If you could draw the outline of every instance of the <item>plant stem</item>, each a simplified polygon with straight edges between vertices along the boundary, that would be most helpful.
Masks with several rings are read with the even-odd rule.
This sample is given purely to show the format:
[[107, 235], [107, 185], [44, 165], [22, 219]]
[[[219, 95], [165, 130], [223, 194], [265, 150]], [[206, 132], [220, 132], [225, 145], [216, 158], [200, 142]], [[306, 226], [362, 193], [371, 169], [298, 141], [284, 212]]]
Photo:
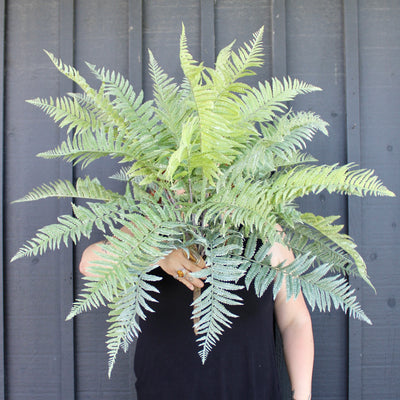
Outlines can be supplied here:
[[191, 178], [189, 178], [188, 181], [189, 187], [190, 203], [193, 203], [193, 195], [191, 182]]
[[204, 202], [206, 198], [207, 183], [207, 179], [203, 176], [202, 185], [201, 198], [201, 202]]
[[[193, 195], [191, 182], [191, 178], [189, 177], [188, 181], [189, 187], [189, 193], [190, 199], [190, 203], [193, 203]], [[193, 226], [197, 225], [196, 224], [195, 221], [195, 217], [192, 213], [191, 217]]]

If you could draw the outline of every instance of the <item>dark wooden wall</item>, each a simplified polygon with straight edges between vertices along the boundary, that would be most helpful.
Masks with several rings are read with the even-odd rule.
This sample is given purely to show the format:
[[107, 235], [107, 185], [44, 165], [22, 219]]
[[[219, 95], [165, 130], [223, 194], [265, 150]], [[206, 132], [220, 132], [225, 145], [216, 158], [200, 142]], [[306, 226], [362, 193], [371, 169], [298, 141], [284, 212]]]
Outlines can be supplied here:
[[[23, 242], [32, 237], [39, 227], [55, 221], [56, 216], [69, 210], [69, 203], [50, 199], [37, 203], [10, 205], [11, 201], [20, 197], [34, 186], [60, 178], [71, 178], [87, 174], [107, 178], [115, 167], [112, 163], [98, 162], [83, 172], [67, 164], [35, 158], [35, 154], [55, 146], [63, 135], [49, 119], [23, 100], [35, 97], [57, 96], [73, 90], [73, 86], [53, 68], [42, 49], [48, 49], [85, 73], [84, 60], [122, 72], [133, 81], [136, 89], [144, 88], [147, 97], [151, 97], [151, 83], [146, 70], [147, 48], [151, 48], [160, 63], [169, 74], [180, 77], [177, 53], [181, 21], [185, 23], [192, 54], [212, 66], [215, 53], [236, 37], [239, 43], [250, 38], [252, 32], [265, 25], [265, 68], [260, 72], [259, 80], [288, 74], [325, 88], [323, 92], [302, 97], [294, 104], [294, 108], [315, 111], [330, 123], [330, 138], [320, 137], [311, 144], [311, 152], [323, 163], [354, 161], [363, 167], [374, 168], [390, 189], [400, 195], [400, 75], [400, 0], [216, 0], [113, 0], [0, 0], [1, 37], [0, 66], [0, 117], [2, 122], [0, 175], [2, 239], [0, 250], [3, 261], [0, 283], [3, 293], [0, 303], [1, 322], [0, 354], [0, 400], [135, 400], [132, 352], [119, 356], [111, 381], [106, 376], [106, 352], [104, 341], [106, 312], [102, 309], [80, 316], [73, 322], [63, 321], [82, 283], [76, 266], [86, 241], [76, 247], [9, 264], [9, 259]], [[365, 310], [375, 324], [371, 327], [350, 319], [340, 311], [327, 314], [313, 313], [316, 348], [313, 398], [328, 400], [399, 400], [400, 386], [400, 330], [399, 205], [396, 199], [349, 199], [324, 193], [301, 200], [301, 207], [316, 213], [342, 215], [342, 221], [356, 239], [369, 268], [370, 276], [377, 289], [377, 295], [358, 281], [353, 282]]]

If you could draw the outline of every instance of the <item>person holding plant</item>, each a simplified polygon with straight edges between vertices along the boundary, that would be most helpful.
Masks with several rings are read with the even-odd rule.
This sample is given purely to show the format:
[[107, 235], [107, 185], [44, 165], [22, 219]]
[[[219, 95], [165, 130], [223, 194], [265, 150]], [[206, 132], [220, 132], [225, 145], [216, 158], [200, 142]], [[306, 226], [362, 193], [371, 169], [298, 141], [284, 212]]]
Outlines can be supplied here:
[[[184, 249], [176, 249], [158, 262], [160, 268], [159, 275], [163, 278], [157, 287], [160, 292], [155, 313], [151, 314], [141, 324], [142, 332], [138, 338], [135, 359], [136, 386], [139, 400], [164, 399], [216, 399], [277, 400], [281, 398], [274, 356], [273, 313], [282, 335], [285, 358], [295, 400], [311, 400], [311, 387], [314, 352], [311, 318], [301, 293], [296, 299], [286, 299], [286, 291], [284, 283], [273, 301], [271, 287], [266, 291], [262, 298], [258, 298], [251, 292], [244, 289], [240, 294], [244, 301], [237, 318], [231, 329], [227, 330], [203, 366], [196, 353], [196, 342], [190, 318], [191, 312], [192, 291], [196, 288], [205, 288], [203, 280], [193, 277], [193, 273], [203, 268], [189, 259]], [[89, 268], [102, 258], [102, 254], [107, 252], [101, 241], [88, 246], [83, 253], [79, 268], [85, 276], [94, 276]], [[274, 243], [270, 249], [271, 265], [287, 264], [293, 261], [293, 253], [280, 243]], [[177, 284], [171, 277], [175, 278], [181, 285]]]

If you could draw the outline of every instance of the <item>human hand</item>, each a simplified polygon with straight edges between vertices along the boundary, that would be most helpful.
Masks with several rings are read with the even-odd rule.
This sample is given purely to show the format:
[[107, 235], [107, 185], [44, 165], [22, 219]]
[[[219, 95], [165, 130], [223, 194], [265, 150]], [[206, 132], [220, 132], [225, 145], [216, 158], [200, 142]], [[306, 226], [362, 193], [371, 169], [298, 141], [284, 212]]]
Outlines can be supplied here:
[[178, 280], [186, 286], [193, 291], [195, 287], [201, 288], [205, 285], [202, 280], [191, 276], [191, 272], [196, 272], [206, 267], [204, 262], [197, 264], [187, 258], [187, 254], [183, 249], [179, 248], [174, 250], [162, 259], [158, 261], [158, 265], [168, 274], [172, 276]]
[[[201, 288], [205, 285], [202, 280], [191, 276], [190, 273], [198, 271], [205, 267], [205, 264], [203, 259], [196, 263], [188, 259], [186, 253], [183, 249], [176, 249], [156, 263], [168, 274], [172, 276], [188, 287], [192, 292], [196, 286], [196, 288]], [[100, 266], [104, 268], [112, 268], [112, 266], [106, 266], [103, 264], [96, 264], [97, 261], [105, 261], [103, 255], [111, 253], [105, 248], [106, 241], [102, 241], [89, 245], [83, 252], [79, 266], [79, 269], [82, 274], [89, 277], [99, 277], [90, 270], [92, 266]]]

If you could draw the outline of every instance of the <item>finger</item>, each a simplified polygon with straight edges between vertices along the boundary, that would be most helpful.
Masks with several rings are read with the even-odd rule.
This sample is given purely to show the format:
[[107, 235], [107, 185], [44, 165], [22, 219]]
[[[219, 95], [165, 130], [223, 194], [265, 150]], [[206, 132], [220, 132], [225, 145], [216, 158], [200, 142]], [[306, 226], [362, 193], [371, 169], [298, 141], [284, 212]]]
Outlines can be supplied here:
[[184, 260], [186, 261], [183, 264], [185, 269], [189, 271], [190, 272], [195, 272], [203, 270], [199, 266], [188, 260]]
[[201, 268], [205, 268], [206, 266], [206, 264], [204, 259], [196, 250], [192, 249], [191, 249], [189, 254], [189, 258], [193, 263]]
[[[184, 265], [186, 270], [187, 270], [190, 272], [197, 272], [202, 270], [206, 267], [201, 267], [188, 260], [187, 259]], [[194, 282], [196, 282], [195, 286], [200, 287], [200, 288], [204, 286], [203, 280], [204, 281], [206, 277], [198, 278], [192, 277]]]
[[[188, 260], [184, 260], [186, 261], [183, 264], [184, 268], [188, 273], [189, 274], [192, 272], [197, 272], [202, 270], [203, 269], [192, 262]], [[204, 285], [202, 282], [203, 277], [202, 279], [196, 278], [191, 276], [191, 281], [198, 287], [203, 287]], [[187, 278], [186, 275], [185, 278]]]
[[181, 281], [182, 280], [186, 280], [184, 281], [189, 282], [191, 287], [196, 287], [201, 288], [205, 285], [201, 279], [193, 277], [190, 273], [186, 268], [177, 271], [174, 275], [174, 277]]
[[178, 276], [177, 280], [182, 283], [186, 286], [192, 291], [194, 290], [194, 288], [193, 284], [189, 282], [186, 278], [179, 278]]
[[196, 253], [195, 255], [192, 254], [192, 250], [188, 253], [182, 249], [181, 248], [182, 261], [184, 265], [188, 267], [187, 269], [193, 272], [197, 271], [206, 267], [205, 261], [201, 256]]
[[204, 282], [201, 279], [197, 278], [194, 277], [190, 275], [190, 273], [189, 272], [187, 276], [185, 276], [185, 279], [192, 283], [192, 285], [196, 287], [201, 288], [204, 286]]

